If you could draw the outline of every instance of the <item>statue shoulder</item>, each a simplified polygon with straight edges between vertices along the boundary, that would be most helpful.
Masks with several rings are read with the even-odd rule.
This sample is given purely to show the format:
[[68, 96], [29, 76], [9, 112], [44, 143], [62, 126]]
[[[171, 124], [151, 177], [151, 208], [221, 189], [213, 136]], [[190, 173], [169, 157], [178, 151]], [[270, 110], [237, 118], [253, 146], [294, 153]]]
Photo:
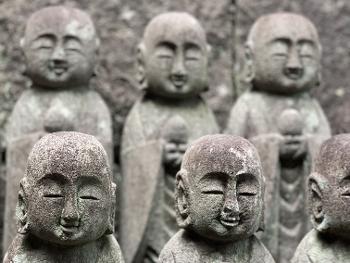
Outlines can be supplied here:
[[251, 237], [252, 247], [252, 258], [251, 262], [270, 263], [275, 263], [275, 261], [272, 256], [271, 254], [260, 240], [254, 235]]
[[193, 262], [195, 263], [200, 262], [196, 247], [192, 241], [188, 236], [185, 230], [182, 229], [177, 232], [168, 242], [164, 247], [161, 252], [159, 258], [159, 263], [182, 263]]
[[101, 255], [98, 261], [99, 263], [110, 262], [120, 263], [124, 263], [124, 261], [120, 247], [114, 235], [110, 234], [111, 235], [106, 235], [101, 238], [100, 241], [102, 243], [102, 247], [100, 255]]

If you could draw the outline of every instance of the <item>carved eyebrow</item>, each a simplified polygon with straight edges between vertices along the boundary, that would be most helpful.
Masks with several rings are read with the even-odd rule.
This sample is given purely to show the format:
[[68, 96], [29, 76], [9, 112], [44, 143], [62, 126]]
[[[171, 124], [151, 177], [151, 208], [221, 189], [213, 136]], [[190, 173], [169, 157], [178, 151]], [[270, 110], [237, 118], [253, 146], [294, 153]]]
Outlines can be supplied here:
[[287, 45], [288, 46], [290, 46], [292, 43], [291, 39], [290, 39], [286, 37], [278, 37], [280, 38], [273, 39], [270, 43], [270, 44], [279, 43], [283, 43]]
[[93, 176], [83, 175], [79, 177], [78, 180], [80, 184], [86, 184], [97, 185], [102, 186], [102, 182], [101, 179], [95, 176]]
[[259, 181], [256, 175], [253, 174], [249, 172], [245, 172], [237, 174], [237, 182], [241, 183], [244, 182], [250, 181], [251, 182], [256, 182], [258, 183]]
[[64, 184], [68, 182], [68, 180], [64, 175], [57, 173], [47, 173], [49, 174], [45, 174], [41, 179], [40, 177], [39, 182], [44, 182], [42, 181], [50, 180], [56, 182], [60, 184]]
[[64, 42], [72, 41], [70, 40], [76, 41], [80, 44], [82, 43], [80, 39], [80, 38], [77, 37], [72, 35], [68, 35], [64, 37]]
[[158, 46], [156, 47], [165, 47], [173, 51], [177, 50], [176, 49], [176, 45], [173, 43], [169, 41], [162, 41], [156, 45]]
[[346, 184], [344, 185], [350, 184], [350, 175], [346, 175], [346, 176], [342, 178], [340, 182], [342, 184]]
[[57, 40], [56, 39], [56, 36], [53, 34], [49, 33], [45, 33], [43, 34], [42, 34], [35, 38], [34, 41], [36, 41], [44, 38], [49, 39], [53, 41]]
[[183, 45], [185, 45], [185, 48], [186, 50], [190, 49], [194, 49], [200, 51], [201, 51], [201, 48], [199, 44], [192, 42], [187, 42]]
[[229, 177], [229, 175], [225, 173], [221, 172], [210, 172], [202, 176], [200, 180], [199, 181], [199, 182], [204, 180], [211, 179], [211, 178], [221, 180], [223, 181], [228, 179]]
[[316, 46], [314, 41], [313, 41], [309, 39], [302, 39], [298, 41], [298, 44], [302, 44], [300, 45], [305, 44], [306, 44], [310, 45], [314, 47]]

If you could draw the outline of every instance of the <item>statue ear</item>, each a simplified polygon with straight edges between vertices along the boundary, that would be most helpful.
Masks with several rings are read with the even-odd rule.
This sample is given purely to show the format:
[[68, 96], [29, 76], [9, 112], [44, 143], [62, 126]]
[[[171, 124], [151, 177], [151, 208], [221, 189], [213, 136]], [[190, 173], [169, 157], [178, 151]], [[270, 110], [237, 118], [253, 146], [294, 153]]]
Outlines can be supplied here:
[[145, 58], [146, 48], [144, 44], [142, 43], [138, 45], [137, 52], [137, 80], [140, 84], [140, 86], [142, 90], [146, 89], [148, 85], [147, 80], [145, 74]]
[[114, 232], [115, 225], [116, 207], [116, 184], [114, 183], [112, 183], [112, 191], [111, 208], [109, 218], [108, 226], [105, 234], [113, 234]]
[[323, 221], [324, 219], [323, 198], [322, 189], [320, 186], [320, 175], [316, 173], [312, 173], [308, 181], [308, 187], [309, 205], [311, 214], [311, 218], [313, 223], [315, 227], [319, 226]]
[[179, 227], [184, 228], [188, 226], [190, 222], [189, 210], [188, 191], [188, 184], [187, 171], [184, 169], [182, 169], [177, 173], [176, 178], [175, 200], [176, 211], [177, 217], [177, 222]]
[[18, 200], [16, 208], [16, 216], [18, 220], [18, 233], [23, 234], [27, 234], [29, 230], [29, 222], [27, 214], [28, 211], [27, 206], [27, 197], [26, 193], [27, 187], [27, 181], [25, 177], [21, 180], [20, 184], [20, 188], [18, 196]]
[[246, 83], [252, 83], [255, 77], [254, 57], [254, 56], [251, 45], [247, 44], [245, 46], [245, 65], [246, 67], [245, 72], [246, 74], [245, 79]]

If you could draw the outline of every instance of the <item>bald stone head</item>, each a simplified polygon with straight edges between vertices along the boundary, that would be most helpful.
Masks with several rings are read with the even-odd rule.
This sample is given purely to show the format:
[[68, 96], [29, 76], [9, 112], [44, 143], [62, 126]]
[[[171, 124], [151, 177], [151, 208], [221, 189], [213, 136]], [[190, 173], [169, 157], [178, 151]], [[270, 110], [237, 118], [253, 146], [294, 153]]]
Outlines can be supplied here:
[[311, 217], [315, 229], [324, 234], [340, 237], [349, 240], [350, 234], [350, 146], [350, 134], [341, 134], [333, 137], [323, 143], [309, 179], [309, 198]]
[[186, 150], [188, 145], [189, 133], [188, 127], [184, 120], [180, 116], [176, 115], [171, 118], [166, 122], [162, 131], [162, 137], [164, 141], [164, 148], [163, 159], [166, 166], [166, 171], [169, 167], [172, 171], [174, 176], [179, 169], [182, 161], [182, 158]]
[[75, 246], [94, 241], [105, 235], [113, 232], [115, 201], [115, 186], [112, 181], [112, 177], [106, 152], [100, 142], [93, 136], [76, 132], [60, 132], [47, 135], [36, 143], [29, 156], [25, 176], [22, 180], [17, 213], [20, 223], [20, 233], [33, 235], [40, 239], [59, 245]]
[[189, 146], [183, 158], [181, 169], [177, 175], [176, 204], [179, 225], [207, 239], [228, 242], [247, 238], [255, 233], [261, 224], [263, 213], [263, 204], [264, 182], [260, 160], [256, 149], [250, 142], [241, 137], [229, 135], [209, 135], [200, 138]]
[[205, 31], [197, 20], [190, 14], [178, 12], [171, 12], [158, 15], [152, 19], [145, 29], [142, 42], [139, 47], [138, 68], [139, 79], [142, 86], [151, 94], [167, 98], [185, 98], [195, 96], [204, 91], [208, 88], [207, 71], [208, 48]]
[[292, 136], [301, 135], [303, 131], [303, 127], [304, 125], [302, 118], [300, 114], [296, 109], [290, 108], [285, 110], [281, 113], [281, 114], [278, 119], [278, 126], [279, 130], [282, 135], [290, 135]]
[[252, 81], [254, 89], [268, 92], [284, 94], [293, 94], [306, 91], [318, 85], [320, 80], [320, 69], [321, 47], [317, 31], [312, 22], [303, 16], [292, 13], [275, 13], [260, 17], [254, 24], [249, 33], [246, 46], [246, 57], [249, 70], [248, 76], [248, 80]]
[[21, 45], [25, 54], [27, 66], [27, 75], [34, 81], [34, 86], [38, 86], [46, 88], [63, 88], [63, 86], [73, 87], [87, 84], [93, 74], [93, 69], [96, 62], [96, 54], [99, 47], [99, 42], [94, 25], [89, 15], [81, 10], [63, 6], [52, 6], [41, 9], [30, 16], [27, 22], [23, 39], [21, 41]]

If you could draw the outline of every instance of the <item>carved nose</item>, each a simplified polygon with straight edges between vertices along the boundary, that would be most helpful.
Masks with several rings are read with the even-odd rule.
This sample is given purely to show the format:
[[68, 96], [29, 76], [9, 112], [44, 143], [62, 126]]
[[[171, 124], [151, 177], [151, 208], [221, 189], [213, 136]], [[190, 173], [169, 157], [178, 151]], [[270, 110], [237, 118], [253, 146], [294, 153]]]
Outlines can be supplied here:
[[236, 194], [232, 191], [231, 193], [231, 191], [226, 195], [224, 205], [222, 212], [225, 214], [230, 215], [238, 215], [239, 213], [239, 206]]
[[303, 69], [298, 67], [287, 67], [285, 70], [286, 75], [290, 76], [294, 76], [295, 78], [299, 77], [298, 78], [302, 76], [303, 72]]
[[80, 217], [76, 200], [67, 200], [63, 210], [62, 213], [61, 220], [61, 224], [65, 226], [79, 226]]
[[59, 61], [64, 60], [65, 56], [65, 52], [63, 48], [59, 46], [57, 46], [54, 50], [51, 57], [53, 61], [54, 60], [55, 60]]
[[177, 58], [174, 63], [173, 69], [172, 71], [172, 75], [177, 78], [186, 78], [187, 76], [187, 72], [185, 67], [184, 62], [182, 58]]
[[292, 52], [289, 57], [288, 61], [285, 68], [285, 73], [286, 75], [294, 78], [298, 78], [302, 76], [303, 72], [303, 68], [299, 58], [299, 54], [295, 51], [292, 51]]
[[234, 200], [227, 200], [224, 205], [223, 212], [227, 214], [239, 214], [239, 205], [237, 200], [233, 201]]

